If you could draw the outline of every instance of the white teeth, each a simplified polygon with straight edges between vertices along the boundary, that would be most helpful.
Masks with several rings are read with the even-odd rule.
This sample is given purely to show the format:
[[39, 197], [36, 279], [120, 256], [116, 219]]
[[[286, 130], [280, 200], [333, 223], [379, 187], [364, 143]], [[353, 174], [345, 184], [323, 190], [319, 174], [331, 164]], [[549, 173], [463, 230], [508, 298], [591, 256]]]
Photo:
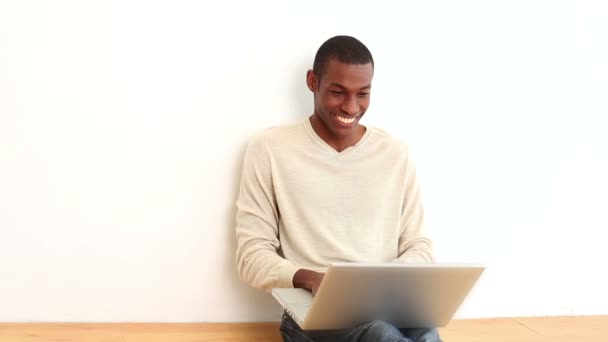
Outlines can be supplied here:
[[346, 118], [336, 115], [337, 119], [341, 122], [347, 124], [353, 123], [354, 122], [356, 118], [349, 118], [351, 119]]

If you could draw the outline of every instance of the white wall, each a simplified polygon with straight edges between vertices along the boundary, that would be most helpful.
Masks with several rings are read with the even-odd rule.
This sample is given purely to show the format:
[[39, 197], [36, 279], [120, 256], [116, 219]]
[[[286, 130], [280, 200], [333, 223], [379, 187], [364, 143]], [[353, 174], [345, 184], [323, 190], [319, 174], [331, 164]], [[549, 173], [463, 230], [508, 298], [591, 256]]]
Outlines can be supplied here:
[[412, 144], [421, 174], [429, 222], [439, 261], [485, 262], [488, 270], [460, 312], [459, 318], [525, 315], [608, 314], [605, 240], [608, 227], [608, 143], [606, 117], [608, 113], [608, 5], [602, 1], [425, 1], [384, 4], [359, 1], [327, 2], [245, 1], [215, 2], [181, 1], [36, 1], [0, 0], [0, 321], [260, 321], [277, 319], [279, 309], [269, 297], [240, 283], [234, 269], [234, 205], [244, 146], [251, 135], [267, 126], [298, 120], [311, 112], [311, 98], [303, 81], [318, 45], [334, 34], [351, 34], [368, 44], [377, 61], [373, 101], [364, 123], [383, 127]]

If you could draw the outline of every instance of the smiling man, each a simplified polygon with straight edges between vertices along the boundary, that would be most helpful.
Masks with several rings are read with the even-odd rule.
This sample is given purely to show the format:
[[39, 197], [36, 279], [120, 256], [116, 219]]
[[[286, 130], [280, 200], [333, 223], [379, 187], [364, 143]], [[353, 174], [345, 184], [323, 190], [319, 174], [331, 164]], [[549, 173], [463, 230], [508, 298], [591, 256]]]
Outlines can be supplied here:
[[[307, 71], [306, 82], [314, 97], [314, 113], [299, 123], [268, 129], [258, 135], [249, 143], [245, 157], [237, 209], [237, 268], [242, 278], [252, 286], [268, 291], [275, 287], [294, 287], [308, 289], [315, 293], [329, 264], [335, 262], [401, 262], [432, 263], [431, 241], [424, 235], [424, 218], [414, 165], [407, 146], [380, 129], [361, 125], [360, 121], [370, 104], [374, 64], [370, 51], [357, 39], [347, 36], [336, 36], [326, 41], [317, 51], [312, 70]], [[384, 321], [374, 321], [348, 330], [332, 331], [302, 331], [286, 313], [280, 330], [285, 341], [385, 341], [430, 342], [440, 341], [436, 329], [398, 329]]]
[[[370, 54], [367, 63], [357, 64], [344, 62], [337, 58], [326, 58], [325, 62], [319, 61], [314, 65], [313, 70], [309, 70], [307, 74], [307, 85], [314, 94], [314, 105], [315, 111], [310, 120], [313, 128], [320, 138], [339, 152], [356, 144], [365, 134], [366, 128], [358, 123], [365, 113], [370, 102], [371, 83], [374, 71], [373, 62]], [[359, 62], [366, 61], [362, 57]], [[321, 49], [320, 53], [326, 53]]]

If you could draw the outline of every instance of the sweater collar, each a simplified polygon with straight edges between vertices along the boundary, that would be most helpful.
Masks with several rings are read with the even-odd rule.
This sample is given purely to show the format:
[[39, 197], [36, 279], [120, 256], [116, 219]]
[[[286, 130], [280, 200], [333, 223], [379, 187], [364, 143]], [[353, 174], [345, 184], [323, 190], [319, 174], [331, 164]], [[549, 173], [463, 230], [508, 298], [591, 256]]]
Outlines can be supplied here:
[[356, 151], [360, 149], [361, 146], [365, 144], [371, 134], [370, 127], [364, 126], [366, 128], [365, 132], [358, 142], [354, 145], [347, 148], [340, 152], [336, 151], [333, 147], [326, 143], [314, 130], [310, 121], [310, 117], [305, 117], [303, 124], [308, 134], [312, 139], [318, 145], [329, 154], [340, 157], [345, 157], [352, 154]]

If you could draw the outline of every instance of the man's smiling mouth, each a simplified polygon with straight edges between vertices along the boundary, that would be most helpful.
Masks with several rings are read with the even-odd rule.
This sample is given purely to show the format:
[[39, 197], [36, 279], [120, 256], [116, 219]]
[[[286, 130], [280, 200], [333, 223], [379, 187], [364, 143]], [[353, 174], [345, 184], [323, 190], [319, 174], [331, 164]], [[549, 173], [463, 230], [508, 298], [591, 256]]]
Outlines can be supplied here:
[[354, 122], [355, 121], [357, 117], [348, 118], [337, 115], [335, 115], [336, 119], [342, 123], [346, 124], [350, 124]]

